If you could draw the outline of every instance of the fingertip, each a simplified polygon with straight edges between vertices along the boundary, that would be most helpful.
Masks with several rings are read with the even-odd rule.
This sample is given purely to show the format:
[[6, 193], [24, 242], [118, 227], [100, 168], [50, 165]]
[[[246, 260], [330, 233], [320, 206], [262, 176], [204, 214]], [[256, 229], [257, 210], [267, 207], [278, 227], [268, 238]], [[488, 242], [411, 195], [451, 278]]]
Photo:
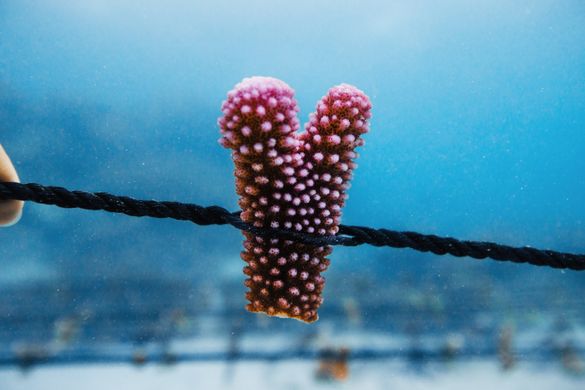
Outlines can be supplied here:
[[14, 225], [19, 222], [22, 216], [23, 211], [24, 203], [23, 201], [11, 201], [4, 202], [7, 204], [0, 203], [0, 227], [9, 227]]

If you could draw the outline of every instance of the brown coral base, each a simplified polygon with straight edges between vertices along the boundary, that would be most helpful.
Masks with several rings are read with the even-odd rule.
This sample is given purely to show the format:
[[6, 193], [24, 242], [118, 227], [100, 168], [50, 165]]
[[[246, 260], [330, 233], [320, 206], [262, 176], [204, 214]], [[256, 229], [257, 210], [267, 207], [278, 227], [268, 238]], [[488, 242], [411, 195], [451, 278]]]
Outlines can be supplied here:
[[325, 279], [321, 274], [329, 266], [329, 260], [325, 257], [331, 253], [331, 247], [315, 247], [280, 239], [266, 239], [254, 236], [249, 233], [244, 233], [246, 237], [244, 244], [245, 249], [240, 255], [247, 264], [243, 271], [248, 277], [244, 283], [249, 289], [245, 296], [250, 303], [245, 307], [252, 312], [261, 312], [270, 316], [274, 316], [298, 319], [305, 322], [315, 322], [318, 318], [317, 310], [323, 301], [322, 295]]

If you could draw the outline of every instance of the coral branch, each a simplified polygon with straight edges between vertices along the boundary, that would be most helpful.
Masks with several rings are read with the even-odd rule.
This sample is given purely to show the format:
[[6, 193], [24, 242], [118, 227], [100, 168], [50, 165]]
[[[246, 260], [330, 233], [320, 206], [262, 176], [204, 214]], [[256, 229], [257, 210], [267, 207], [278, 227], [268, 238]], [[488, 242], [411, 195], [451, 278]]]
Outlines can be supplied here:
[[[241, 219], [260, 227], [267, 226], [323, 235], [337, 233], [342, 210], [355, 162], [355, 147], [362, 145], [361, 134], [367, 132], [371, 105], [366, 95], [354, 87], [345, 84], [330, 89], [318, 104], [316, 113], [312, 114], [302, 134], [296, 133], [299, 127], [298, 110], [293, 91], [287, 84], [277, 79], [265, 77], [252, 77], [244, 80], [228, 93], [228, 98], [222, 105], [223, 116], [219, 119], [222, 137], [220, 143], [231, 150], [235, 166], [236, 188], [242, 210]], [[246, 295], [249, 302], [247, 309], [254, 312], [263, 312], [269, 315], [295, 318], [307, 322], [318, 320], [317, 310], [323, 300], [321, 296], [325, 280], [321, 274], [330, 265], [327, 257], [333, 250], [329, 247], [316, 247], [284, 240], [256, 237], [249, 233], [244, 233], [246, 238], [241, 256], [247, 264], [243, 271], [248, 277], [245, 283], [249, 290]]]

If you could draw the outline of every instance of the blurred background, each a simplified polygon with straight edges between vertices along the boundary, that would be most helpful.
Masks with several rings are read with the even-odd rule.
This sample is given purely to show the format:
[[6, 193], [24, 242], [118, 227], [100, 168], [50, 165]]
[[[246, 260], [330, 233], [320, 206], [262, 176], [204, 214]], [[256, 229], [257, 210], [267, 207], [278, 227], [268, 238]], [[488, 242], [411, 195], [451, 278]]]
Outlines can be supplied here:
[[[585, 4], [580, 1], [296, 1], [134, 1], [0, 0], [0, 140], [16, 165], [22, 181], [149, 198], [237, 208], [230, 153], [217, 144], [220, 106], [228, 91], [245, 76], [263, 75], [281, 78], [295, 89], [303, 123], [327, 89], [342, 82], [355, 84], [372, 98], [373, 117], [344, 212], [343, 223], [403, 230], [581, 253], [585, 250]], [[494, 388], [581, 388], [585, 382], [585, 275], [575, 272], [368, 247], [334, 249], [319, 321], [312, 325], [245, 312], [240, 231], [226, 227], [200, 227], [184, 222], [133, 218], [111, 214], [27, 204], [20, 224], [0, 231], [0, 389], [73, 388], [98, 388], [123, 382], [127, 388], [272, 387], [449, 388]]]

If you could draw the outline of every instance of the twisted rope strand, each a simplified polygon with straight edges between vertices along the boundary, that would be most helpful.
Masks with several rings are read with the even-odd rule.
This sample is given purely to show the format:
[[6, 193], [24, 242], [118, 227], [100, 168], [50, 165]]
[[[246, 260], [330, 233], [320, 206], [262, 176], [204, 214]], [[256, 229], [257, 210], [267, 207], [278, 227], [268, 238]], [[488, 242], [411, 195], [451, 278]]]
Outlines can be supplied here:
[[217, 206], [204, 207], [194, 204], [164, 201], [140, 200], [124, 196], [118, 196], [103, 192], [93, 193], [78, 191], [71, 191], [61, 187], [43, 186], [35, 183], [25, 184], [6, 182], [0, 182], [0, 199], [14, 199], [58, 206], [65, 208], [78, 208], [90, 210], [99, 210], [139, 217], [145, 216], [190, 221], [199, 225], [231, 225], [237, 228], [260, 236], [289, 239], [317, 246], [333, 245], [352, 246], [367, 244], [379, 247], [409, 248], [423, 252], [431, 252], [438, 255], [448, 254], [458, 257], [471, 257], [477, 259], [489, 259], [544, 266], [562, 269], [585, 270], [585, 255], [563, 253], [550, 250], [541, 250], [529, 247], [515, 247], [488, 242], [458, 240], [453, 238], [422, 234], [414, 232], [402, 232], [385, 229], [376, 229], [359, 226], [340, 225], [339, 233], [334, 236], [319, 236], [279, 229], [258, 228], [243, 222], [239, 216], [239, 212], [230, 212], [224, 208]]

